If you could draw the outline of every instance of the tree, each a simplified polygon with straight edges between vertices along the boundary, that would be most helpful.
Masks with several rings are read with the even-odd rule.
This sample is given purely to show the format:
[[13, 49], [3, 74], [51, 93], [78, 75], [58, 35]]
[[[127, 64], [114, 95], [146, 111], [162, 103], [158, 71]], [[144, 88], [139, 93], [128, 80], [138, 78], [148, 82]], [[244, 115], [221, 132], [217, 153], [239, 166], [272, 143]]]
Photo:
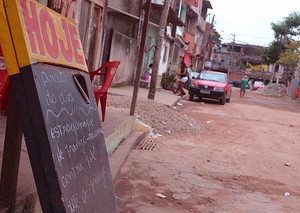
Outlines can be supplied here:
[[299, 35], [300, 31], [300, 13], [294, 12], [284, 18], [282, 22], [275, 23], [271, 23], [272, 28], [275, 34], [275, 39], [278, 39], [285, 40], [288, 42], [291, 40], [293, 36], [295, 36]]
[[298, 41], [293, 41], [286, 45], [286, 50], [282, 53], [280, 55], [278, 60], [277, 61], [278, 64], [282, 64], [285, 68], [288, 79], [291, 80], [297, 67], [299, 61], [300, 55], [300, 49], [299, 51], [300, 46], [300, 42]]
[[216, 29], [213, 29], [213, 38], [212, 38], [214, 43], [217, 48], [220, 48], [222, 40], [221, 41], [221, 36], [217, 31]]
[[274, 23], [271, 24], [273, 30], [275, 34], [275, 40], [281, 42], [284, 46], [284, 50], [280, 54], [277, 63], [284, 65], [287, 68], [285, 73], [289, 79], [292, 79], [289, 93], [289, 97], [295, 98], [295, 91], [298, 86], [299, 88], [300, 76], [300, 62], [299, 53], [298, 48], [299, 50], [299, 45], [295, 38], [300, 35], [300, 13], [293, 12], [288, 16], [284, 18], [282, 22]]
[[300, 46], [300, 42], [294, 41], [286, 45], [286, 50], [282, 53], [280, 55], [278, 61], [277, 59], [277, 63], [281, 64], [287, 67], [296, 67], [299, 60], [300, 52], [299, 48]]
[[295, 37], [300, 35], [300, 13], [294, 12], [283, 18], [283, 21], [276, 23], [271, 23], [271, 26], [274, 32], [275, 37], [274, 41], [270, 43], [268, 47], [260, 48], [258, 51], [262, 57], [264, 63], [271, 64], [277, 63], [278, 64], [282, 64], [286, 69], [288, 73], [289, 77], [299, 70], [299, 74], [295, 75], [300, 77], [300, 72], [299, 55], [297, 49], [297, 45], [299, 49], [299, 45]]
[[[288, 16], [284, 18], [282, 22], [274, 23], [271, 24], [273, 30], [275, 34], [275, 39], [283, 45], [284, 45], [282, 52], [280, 52], [277, 62], [278, 64], [282, 64], [286, 67], [288, 71], [292, 71], [292, 73], [296, 72], [296, 71], [300, 72], [299, 63], [299, 51], [297, 50], [299, 47], [299, 42], [295, 41], [295, 36], [299, 36], [300, 34], [300, 13], [293, 12]], [[298, 73], [294, 75], [298, 77], [300, 77], [300, 73]]]
[[274, 41], [270, 43], [268, 47], [261, 47], [257, 49], [257, 52], [261, 55], [263, 63], [267, 64], [271, 64], [276, 63], [279, 58], [280, 54], [284, 51], [285, 48], [282, 42], [277, 40], [274, 40]]

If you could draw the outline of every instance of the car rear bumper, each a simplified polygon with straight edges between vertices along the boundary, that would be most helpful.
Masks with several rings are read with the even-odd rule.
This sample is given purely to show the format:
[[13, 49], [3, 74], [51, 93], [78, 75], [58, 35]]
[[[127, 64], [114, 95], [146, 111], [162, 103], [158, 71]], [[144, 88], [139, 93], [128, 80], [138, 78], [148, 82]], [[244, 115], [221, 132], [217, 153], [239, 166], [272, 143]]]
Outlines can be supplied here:
[[203, 89], [190, 87], [189, 94], [195, 95], [196, 96], [200, 98], [205, 98], [216, 99], [218, 100], [224, 97], [225, 96], [225, 92], [221, 92], [208, 89]]

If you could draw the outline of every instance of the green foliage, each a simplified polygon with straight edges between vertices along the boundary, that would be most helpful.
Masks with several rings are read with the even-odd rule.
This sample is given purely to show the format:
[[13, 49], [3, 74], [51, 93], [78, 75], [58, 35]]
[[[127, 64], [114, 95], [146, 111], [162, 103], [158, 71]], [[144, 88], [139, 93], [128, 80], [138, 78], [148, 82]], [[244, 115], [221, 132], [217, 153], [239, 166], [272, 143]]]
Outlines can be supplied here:
[[275, 34], [275, 38], [278, 39], [287, 39], [287, 41], [291, 40], [292, 36], [296, 36], [299, 35], [300, 17], [300, 13], [294, 12], [285, 17], [282, 22], [275, 23], [271, 23], [272, 28]]
[[289, 49], [293, 46], [289, 45], [293, 42], [295, 42], [294, 37], [300, 34], [299, 28], [300, 30], [300, 13], [294, 12], [283, 18], [283, 21], [276, 23], [271, 23], [272, 28], [274, 32], [275, 37], [274, 41], [270, 43], [268, 47], [262, 48], [258, 50], [259, 54], [262, 56], [264, 63], [278, 63], [286, 65], [291, 65], [295, 63], [295, 57], [291, 55], [296, 51], [293, 49]]
[[217, 31], [216, 29], [212, 30], [214, 31], [213, 38], [212, 37], [213, 41], [218, 48], [220, 48], [221, 44], [221, 40], [222, 42], [221, 37], [221, 36]]
[[271, 42], [269, 46], [268, 47], [264, 47], [258, 48], [257, 52], [261, 55], [263, 62], [263, 63], [267, 64], [271, 64], [276, 63], [276, 62], [279, 58], [280, 55], [284, 50], [285, 49], [284, 44], [279, 41], [275, 40], [276, 41]]
[[286, 50], [282, 53], [281, 53], [279, 58], [277, 61], [278, 64], [281, 64], [288, 68], [295, 69], [297, 66], [299, 60], [300, 54], [300, 49], [299, 51], [300, 46], [300, 42], [298, 42], [294, 41], [286, 45]]

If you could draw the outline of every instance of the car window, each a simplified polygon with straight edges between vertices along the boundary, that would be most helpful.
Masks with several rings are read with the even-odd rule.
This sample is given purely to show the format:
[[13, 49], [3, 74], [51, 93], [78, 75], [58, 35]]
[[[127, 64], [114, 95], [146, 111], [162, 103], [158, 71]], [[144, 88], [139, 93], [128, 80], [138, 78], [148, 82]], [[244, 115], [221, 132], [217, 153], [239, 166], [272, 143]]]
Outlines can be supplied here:
[[191, 72], [190, 74], [190, 78], [194, 78], [195, 79], [199, 77], [199, 73], [197, 72]]
[[263, 85], [263, 82], [256, 82], [253, 84], [258, 85]]
[[200, 79], [204, 80], [213, 81], [224, 83], [226, 82], [226, 79], [224, 75], [222, 75], [214, 73], [213, 73], [204, 72], [200, 74]]

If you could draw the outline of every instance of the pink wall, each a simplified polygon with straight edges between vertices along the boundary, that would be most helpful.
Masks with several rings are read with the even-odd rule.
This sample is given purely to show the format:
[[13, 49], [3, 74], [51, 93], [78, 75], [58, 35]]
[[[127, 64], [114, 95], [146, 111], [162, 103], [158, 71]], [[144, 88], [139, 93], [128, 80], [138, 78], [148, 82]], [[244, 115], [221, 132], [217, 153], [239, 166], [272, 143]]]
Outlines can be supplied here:
[[184, 57], [184, 61], [187, 67], [190, 65], [190, 55], [187, 53], [185, 53]]

